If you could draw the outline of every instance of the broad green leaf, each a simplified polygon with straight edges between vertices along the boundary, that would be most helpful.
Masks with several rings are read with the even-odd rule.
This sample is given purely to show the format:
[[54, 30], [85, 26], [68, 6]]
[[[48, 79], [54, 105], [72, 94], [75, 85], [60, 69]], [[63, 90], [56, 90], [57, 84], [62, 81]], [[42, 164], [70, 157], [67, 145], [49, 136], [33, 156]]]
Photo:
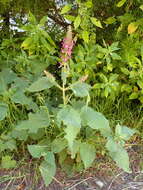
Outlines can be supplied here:
[[129, 99], [137, 99], [139, 94], [137, 92], [133, 92], [129, 97]]
[[125, 4], [126, 0], [122, 0], [117, 3], [117, 7], [121, 7]]
[[4, 119], [7, 115], [8, 109], [8, 105], [2, 102], [0, 102], [0, 121]]
[[74, 126], [70, 126], [68, 125], [65, 129], [65, 134], [66, 132], [65, 139], [67, 139], [69, 147], [71, 151], [72, 152], [74, 140], [76, 139], [76, 137], [80, 130], [80, 128]]
[[33, 38], [31, 37], [29, 37], [25, 39], [21, 45], [21, 48], [28, 49], [30, 48], [31, 44], [33, 44]]
[[115, 60], [121, 60], [121, 57], [116, 53], [111, 53], [112, 59]]
[[10, 169], [16, 167], [16, 161], [15, 160], [11, 160], [13, 159], [9, 156], [3, 156], [2, 159], [1, 164], [2, 168], [6, 169]]
[[54, 84], [52, 83], [51, 82], [47, 77], [43, 77], [41, 78], [40, 78], [30, 86], [27, 90], [31, 92], [36, 92], [51, 88]]
[[0, 77], [0, 94], [1, 94], [5, 93], [7, 89], [7, 85], [3, 77], [1, 75]]
[[39, 111], [35, 113], [30, 113], [29, 116], [29, 120], [22, 121], [21, 123], [16, 126], [16, 130], [29, 130], [30, 133], [37, 133], [38, 129], [48, 127], [50, 123], [50, 120], [49, 113], [46, 107], [42, 106], [44, 107], [41, 107]]
[[77, 140], [74, 140], [73, 145], [72, 143], [72, 148], [70, 149], [71, 153], [71, 158], [74, 159], [75, 159], [76, 155], [79, 151], [81, 142]]
[[106, 137], [110, 136], [111, 132], [111, 129], [110, 129], [108, 120], [100, 113], [95, 111], [92, 108], [85, 106], [81, 109], [81, 116], [83, 124], [83, 125], [87, 125], [93, 129], [101, 130], [99, 131]]
[[71, 4], [68, 4], [64, 6], [61, 11], [61, 14], [64, 14], [70, 11], [72, 7]]
[[97, 18], [93, 17], [90, 18], [92, 23], [96, 26], [100, 28], [103, 28], [101, 23]]
[[3, 77], [6, 84], [9, 84], [13, 82], [13, 81], [17, 79], [17, 75], [10, 69], [6, 68], [7, 69], [3, 69], [1, 73], [0, 71], [0, 77]]
[[142, 4], [139, 8], [143, 11], [143, 6]]
[[28, 150], [33, 157], [36, 158], [40, 158], [42, 156], [46, 155], [47, 149], [47, 147], [45, 146], [40, 145], [36, 144], [38, 145], [28, 145]]
[[17, 149], [16, 142], [14, 139], [11, 139], [5, 142], [5, 148], [11, 150], [12, 151]]
[[28, 133], [27, 130], [22, 130], [24, 131], [15, 130], [15, 129], [11, 132], [10, 136], [13, 138], [18, 139], [22, 141], [26, 141], [28, 137]]
[[115, 133], [117, 137], [118, 137], [124, 140], [129, 140], [132, 135], [133, 137], [133, 135], [136, 131], [133, 129], [131, 129], [125, 126], [120, 126], [119, 123], [116, 127]]
[[72, 91], [74, 92], [75, 96], [80, 97], [84, 97], [89, 95], [89, 91], [91, 87], [91, 86], [83, 82], [78, 82], [72, 85], [71, 86]]
[[123, 170], [127, 172], [131, 172], [131, 171], [129, 167], [129, 157], [127, 152], [121, 145], [116, 143], [113, 139], [109, 139], [106, 145], [107, 150], [108, 148], [109, 153], [112, 158], [116, 163], [118, 166], [119, 167], [123, 169]]
[[128, 27], [128, 34], [131, 34], [135, 32], [136, 31], [138, 27], [137, 23], [133, 22], [129, 24]]
[[81, 143], [80, 148], [80, 156], [84, 164], [85, 169], [91, 166], [96, 156], [95, 151], [95, 149], [93, 145], [86, 143]]
[[80, 25], [81, 21], [81, 17], [79, 15], [75, 18], [74, 23], [74, 28], [77, 29]]
[[28, 104], [27, 105], [31, 103], [31, 99], [26, 96], [25, 95], [21, 90], [20, 90], [16, 92], [11, 96], [11, 100], [16, 103], [20, 103], [20, 104], [24, 105]]
[[28, 20], [29, 21], [33, 24], [37, 24], [37, 22], [35, 16], [30, 12], [29, 11]]
[[112, 23], [116, 22], [116, 18], [112, 17], [108, 17], [104, 22], [106, 24], [114, 24]]
[[42, 176], [44, 180], [45, 185], [47, 186], [52, 182], [53, 178], [54, 177], [56, 172], [56, 168], [54, 154], [51, 152], [47, 152], [47, 153], [44, 157], [45, 161], [42, 162], [39, 168]]
[[89, 42], [89, 32], [87, 31], [83, 31], [82, 34], [82, 38], [86, 44], [87, 43]]
[[69, 106], [65, 106], [65, 107], [61, 109], [58, 113], [57, 118], [57, 119], [60, 123], [61, 121], [65, 124], [64, 125], [68, 126], [72, 126], [76, 128], [76, 127], [79, 128], [81, 127], [81, 121], [80, 114], [75, 110], [71, 107]]
[[56, 139], [52, 142], [51, 147], [52, 152], [57, 153], [61, 152], [61, 151], [67, 147], [67, 141], [65, 139], [61, 138], [58, 138]]
[[75, 20], [75, 17], [71, 15], [65, 15], [64, 18], [72, 22]]
[[94, 7], [93, 6], [92, 0], [89, 0], [85, 2], [85, 6], [88, 8]]
[[40, 20], [39, 24], [42, 26], [44, 26], [44, 25], [48, 19], [47, 16], [45, 16]]

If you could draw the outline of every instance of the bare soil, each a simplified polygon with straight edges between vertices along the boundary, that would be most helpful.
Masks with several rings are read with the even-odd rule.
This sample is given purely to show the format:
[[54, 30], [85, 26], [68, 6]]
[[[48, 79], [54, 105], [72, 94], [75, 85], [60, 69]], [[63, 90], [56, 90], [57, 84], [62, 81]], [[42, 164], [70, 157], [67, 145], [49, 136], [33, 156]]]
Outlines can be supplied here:
[[36, 169], [30, 161], [27, 165], [20, 166], [22, 167], [17, 169], [8, 171], [0, 168], [0, 190], [143, 190], [143, 173], [142, 169], [143, 163], [143, 146], [133, 146], [128, 148], [131, 163], [132, 173], [127, 173], [116, 167], [112, 162], [108, 162], [103, 159], [100, 164], [96, 167], [90, 169], [81, 174], [76, 174], [72, 177], [67, 177], [67, 175], [59, 169], [58, 169], [55, 177], [49, 187], [45, 187], [44, 183]]

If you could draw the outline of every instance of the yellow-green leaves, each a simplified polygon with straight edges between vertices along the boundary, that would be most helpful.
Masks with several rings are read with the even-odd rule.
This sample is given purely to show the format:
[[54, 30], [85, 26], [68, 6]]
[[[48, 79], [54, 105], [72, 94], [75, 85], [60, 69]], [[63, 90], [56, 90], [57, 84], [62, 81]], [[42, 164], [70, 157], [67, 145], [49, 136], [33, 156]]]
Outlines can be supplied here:
[[61, 14], [64, 14], [70, 11], [72, 7], [71, 4], [68, 4], [64, 6], [61, 11]]
[[139, 8], [143, 11], [143, 6], [142, 4]]
[[79, 14], [75, 19], [74, 22], [74, 28], [76, 29], [80, 26], [81, 20], [81, 18]]
[[128, 34], [132, 34], [133, 33], [137, 30], [138, 26], [136, 22], [133, 22], [129, 24], [128, 27]]
[[104, 22], [106, 24], [112, 24], [116, 22], [116, 18], [112, 17], [108, 17]]
[[92, 23], [96, 26], [100, 28], [103, 28], [101, 23], [100, 20], [96, 19], [98, 18], [92, 17], [90, 18]]
[[2, 157], [1, 166], [2, 168], [9, 169], [14, 168], [16, 166], [16, 162], [14, 159], [13, 161], [11, 157], [7, 155], [7, 156]]
[[86, 44], [87, 43], [89, 42], [89, 32], [87, 31], [83, 31], [82, 34], [82, 38]]
[[121, 7], [125, 4], [126, 0], [122, 0], [117, 3], [117, 7]]

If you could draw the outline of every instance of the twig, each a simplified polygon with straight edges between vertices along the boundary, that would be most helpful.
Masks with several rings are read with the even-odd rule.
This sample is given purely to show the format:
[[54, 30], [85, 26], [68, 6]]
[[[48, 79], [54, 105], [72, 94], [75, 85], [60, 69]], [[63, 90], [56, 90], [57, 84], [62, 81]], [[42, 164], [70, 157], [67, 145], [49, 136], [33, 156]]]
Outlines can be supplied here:
[[120, 173], [113, 178], [107, 190], [111, 190], [110, 189], [113, 183], [118, 177], [124, 173], [125, 172], [122, 172]]
[[59, 184], [62, 186], [65, 185], [59, 181], [54, 177], [53, 176], [53, 180], [54, 180]]
[[68, 189], [69, 190], [71, 190], [80, 184], [90, 179], [93, 179], [93, 177], [89, 177], [77, 183]]

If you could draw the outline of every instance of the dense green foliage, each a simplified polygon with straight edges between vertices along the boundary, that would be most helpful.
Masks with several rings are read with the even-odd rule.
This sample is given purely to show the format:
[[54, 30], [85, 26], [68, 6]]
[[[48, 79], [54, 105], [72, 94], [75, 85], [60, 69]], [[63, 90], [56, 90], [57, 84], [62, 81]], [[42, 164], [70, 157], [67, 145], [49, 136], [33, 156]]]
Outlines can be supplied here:
[[142, 110], [143, 97], [143, 5], [140, 0], [117, 0], [113, 2], [110, 0], [84, 1], [80, 0], [72, 1], [39, 1], [7, 0], [0, 0], [0, 29], [1, 33], [0, 40], [0, 128], [0, 152], [2, 156], [1, 163], [1, 167], [6, 168], [11, 168], [16, 167], [16, 162], [14, 158], [23, 156], [25, 152], [29, 153], [39, 161], [39, 168], [46, 185], [51, 182], [56, 172], [56, 163], [58, 162], [64, 170], [79, 171], [91, 167], [98, 152], [104, 156], [109, 155], [116, 163], [121, 168], [127, 172], [130, 172], [128, 153], [125, 148], [125, 143], [138, 131], [125, 126], [123, 122], [118, 118], [118, 122], [111, 123], [112, 118], [107, 119], [95, 106], [97, 100], [109, 102], [109, 108], [116, 106], [116, 111], [119, 100], [135, 109]]

